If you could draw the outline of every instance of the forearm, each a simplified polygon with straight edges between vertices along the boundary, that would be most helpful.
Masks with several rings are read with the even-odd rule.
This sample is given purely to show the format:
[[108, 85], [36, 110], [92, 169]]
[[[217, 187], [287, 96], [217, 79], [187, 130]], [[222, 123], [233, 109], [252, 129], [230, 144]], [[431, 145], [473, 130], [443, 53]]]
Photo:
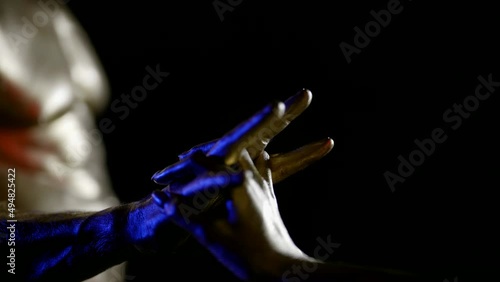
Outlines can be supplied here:
[[[64, 277], [65, 281], [80, 281], [89, 278], [114, 265], [125, 261], [135, 252], [132, 240], [127, 230], [128, 216], [130, 209], [130, 205], [124, 205], [93, 213], [65, 213], [38, 215], [24, 215], [20, 214], [16, 215], [15, 232], [15, 245], [8, 241], [2, 242], [2, 248], [14, 248], [16, 257], [16, 278], [27, 280], [48, 281], [58, 277]], [[2, 217], [0, 227], [3, 231], [13, 224], [8, 222]]]

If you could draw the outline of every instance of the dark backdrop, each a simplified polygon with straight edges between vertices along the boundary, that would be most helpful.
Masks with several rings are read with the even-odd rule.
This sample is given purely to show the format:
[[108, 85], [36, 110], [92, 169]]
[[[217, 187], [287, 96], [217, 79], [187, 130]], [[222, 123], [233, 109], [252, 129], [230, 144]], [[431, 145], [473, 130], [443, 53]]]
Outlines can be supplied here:
[[[498, 255], [498, 236], [495, 232], [498, 212], [498, 152], [498, 91], [479, 104], [455, 131], [443, 118], [445, 111], [474, 93], [480, 75], [500, 82], [498, 59], [498, 17], [488, 5], [457, 2], [447, 5], [421, 1], [401, 1], [401, 13], [392, 15], [391, 19], [349, 63], [339, 47], [341, 41], [354, 46], [355, 26], [363, 29], [373, 18], [369, 11], [385, 9], [390, 1], [339, 1], [328, 4], [284, 1], [280, 3], [245, 1], [225, 13], [222, 22], [211, 2], [171, 1], [142, 1], [107, 3], [91, 0], [72, 0], [69, 5], [89, 35], [109, 77], [113, 96], [110, 103], [142, 83], [146, 66], [156, 67], [171, 74], [123, 119], [109, 107], [98, 120], [109, 118], [117, 128], [104, 136], [108, 152], [108, 163], [115, 189], [123, 202], [140, 199], [158, 187], [149, 180], [155, 171], [176, 161], [176, 155], [194, 145], [220, 136], [272, 100], [284, 99], [304, 87], [310, 89], [314, 96], [311, 107], [270, 144], [269, 152], [286, 151], [329, 135], [336, 141], [333, 151], [318, 163], [276, 186], [282, 217], [297, 245], [310, 255], [317, 245], [316, 238], [331, 238], [342, 245], [328, 258], [418, 270], [436, 270], [435, 282], [458, 277], [459, 281], [485, 281], [499, 276], [493, 271]], [[170, 280], [172, 275], [186, 279], [235, 279], [196, 244], [190, 244], [172, 257], [161, 254], [130, 262], [129, 276], [136, 281]], [[406, 158], [417, 148], [413, 140], [430, 138], [434, 128], [442, 128], [448, 137], [411, 175], [392, 192], [383, 176], [386, 171], [397, 172], [399, 154]]]

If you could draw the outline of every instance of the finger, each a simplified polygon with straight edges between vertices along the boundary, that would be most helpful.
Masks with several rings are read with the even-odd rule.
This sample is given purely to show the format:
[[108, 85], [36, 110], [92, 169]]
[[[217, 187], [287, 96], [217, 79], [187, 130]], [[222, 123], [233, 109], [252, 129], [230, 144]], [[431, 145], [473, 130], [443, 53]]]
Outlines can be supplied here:
[[201, 152], [205, 154], [207, 154], [213, 146], [213, 145], [219, 141], [219, 139], [213, 139], [215, 140], [208, 141], [208, 142], [197, 145], [187, 151], [184, 152], [178, 155], [179, 159], [181, 160], [186, 158], [190, 156], [194, 153], [197, 152]]
[[157, 172], [152, 176], [152, 180], [156, 183], [162, 185], [169, 185], [171, 182], [180, 177], [187, 177], [192, 170], [192, 166], [193, 160], [188, 158], [167, 167], [162, 170]]
[[285, 111], [284, 115], [280, 114], [279, 104], [277, 105], [278, 109], [274, 109], [276, 114], [273, 114], [273, 108], [266, 107], [244, 123], [242, 123], [230, 132], [221, 138], [217, 139], [198, 145], [179, 155], [181, 161], [155, 173], [152, 178], [154, 182], [163, 185], [167, 185], [176, 179], [183, 178], [191, 174], [190, 167], [192, 163], [188, 161], [183, 162], [190, 156], [197, 152], [202, 152], [210, 155], [225, 156], [226, 162], [230, 164], [234, 163], [236, 157], [242, 149], [246, 147], [252, 158], [257, 157], [265, 148], [270, 141], [309, 106], [312, 96], [311, 91], [304, 89], [285, 101]]
[[268, 106], [221, 138], [217, 139], [198, 145], [179, 155], [181, 161], [155, 173], [152, 178], [154, 182], [163, 185], [167, 185], [176, 179], [183, 178], [190, 175], [192, 176], [190, 169], [191, 161], [182, 162], [195, 153], [200, 152], [221, 157], [227, 154], [226, 161], [232, 164], [241, 150], [246, 147], [252, 158], [257, 157], [265, 148], [272, 138], [280, 132], [309, 106], [312, 98], [311, 91], [304, 89], [285, 101], [285, 115], [279, 114], [280, 109], [275, 109], [277, 114], [272, 115], [273, 109]]
[[241, 172], [237, 173], [230, 173], [226, 171], [220, 171], [215, 174], [211, 173], [208, 173], [197, 178], [186, 185], [178, 188], [174, 193], [186, 196], [192, 196], [197, 193], [205, 191], [209, 194], [214, 194], [213, 189], [217, 190], [226, 189], [239, 185], [243, 184], [243, 175]]
[[283, 117], [284, 111], [284, 104], [281, 102], [276, 102], [267, 106], [249, 119], [242, 123], [225, 135], [215, 144], [213, 146], [207, 155], [210, 156], [215, 156], [223, 158], [226, 165], [230, 165], [235, 164], [238, 160], [241, 152], [244, 148], [251, 147], [254, 142], [259, 142], [259, 140], [255, 137], [263, 133], [270, 125], [270, 123]]
[[262, 126], [249, 137], [252, 141], [247, 143], [245, 147], [253, 159], [259, 156], [265, 149], [271, 140], [281, 132], [308, 107], [312, 99], [312, 94], [308, 89], [304, 89], [299, 92], [285, 101], [285, 113], [281, 116], [275, 116]]
[[254, 181], [258, 184], [257, 186], [272, 199], [276, 199], [273, 187], [272, 178], [272, 174], [267, 162], [268, 162], [270, 158], [268, 152], [264, 151], [253, 161], [248, 154], [245, 149], [240, 159], [240, 165], [242, 169], [247, 172], [251, 172], [252, 173], [245, 176], [252, 176]]
[[168, 185], [176, 180], [190, 176], [193, 176], [192, 169], [193, 162], [191, 156], [197, 153], [206, 153], [207, 156], [220, 157], [227, 161], [228, 164], [234, 164], [237, 154], [249, 143], [248, 140], [253, 140], [252, 135], [259, 131], [260, 128], [264, 128], [267, 123], [281, 117], [283, 114], [284, 105], [280, 102], [278, 102], [267, 106], [249, 119], [239, 125], [220, 139], [211, 141], [197, 146], [180, 155], [180, 161], [157, 172], [152, 176], [152, 180], [157, 184]]
[[[183, 180], [181, 182], [190, 181], [197, 175], [205, 171], [207, 166], [209, 166], [208, 161], [204, 154], [200, 151], [194, 151], [191, 153], [191, 157], [184, 159], [157, 172], [152, 176], [152, 180], [156, 183], [162, 185], [168, 185], [175, 181]], [[215, 169], [214, 167], [210, 167], [210, 169]]]
[[287, 125], [296, 118], [306, 109], [307, 109], [311, 102], [312, 98], [312, 94], [310, 90], [306, 89], [303, 89], [293, 96], [287, 99], [285, 102], [286, 111], [284, 116], [284, 120], [287, 124], [285, 126]]
[[277, 183], [283, 180], [299, 171], [304, 169], [325, 156], [330, 152], [334, 145], [334, 141], [330, 138], [312, 143], [299, 148], [293, 151], [285, 153], [272, 155], [269, 161], [269, 165], [272, 172], [273, 182]]
[[265, 151], [261, 151], [263, 152], [254, 160], [254, 164], [259, 174], [263, 179], [265, 181], [271, 185], [272, 187], [272, 173], [268, 163], [270, 159], [270, 155]]
[[169, 195], [166, 192], [158, 190], [156, 190], [152, 192], [152, 197], [154, 201], [158, 206], [163, 207], [170, 199]]
[[167, 216], [171, 216], [174, 215], [176, 208], [175, 206], [177, 202], [176, 198], [171, 198], [166, 191], [155, 190], [152, 194], [152, 197], [157, 206], [161, 207], [164, 211]]
[[[264, 139], [261, 140], [262, 148], [257, 148], [257, 154], [264, 150], [268, 143], [277, 135], [281, 132], [295, 119], [307, 109], [311, 102], [312, 98], [312, 94], [308, 89], [303, 89], [289, 98], [285, 102], [285, 112], [282, 118], [276, 120], [270, 123], [270, 135], [258, 136]], [[256, 156], [251, 154], [252, 158]]]
[[215, 172], [223, 174], [226, 173], [237, 173], [232, 167], [225, 166], [222, 159], [217, 157], [206, 157], [202, 152], [198, 151], [193, 154], [189, 159], [190, 166], [181, 171], [176, 174], [172, 175], [170, 179], [173, 180], [165, 189], [172, 193], [178, 194], [180, 189], [192, 181], [198, 176], [208, 173], [215, 173]]
[[205, 149], [199, 149], [201, 150], [192, 151], [189, 156], [170, 166], [162, 170], [155, 173], [151, 179], [158, 184], [165, 185], [170, 185], [174, 188], [179, 185], [184, 185], [192, 180], [197, 176], [208, 171], [219, 171], [225, 169], [223, 159], [218, 157], [208, 157], [201, 151]]
[[[304, 89], [299, 92], [285, 101], [285, 113], [283, 118], [275, 120], [273, 126], [274, 135], [271, 135], [267, 141], [268, 142], [261, 142], [266, 144], [277, 134], [283, 130], [286, 126], [303, 112], [309, 105], [312, 99], [312, 94], [308, 89]], [[188, 157], [195, 152], [200, 151], [204, 153], [208, 153], [215, 143], [216, 144], [220, 139], [215, 139], [204, 143], [200, 144], [178, 155], [179, 159], [183, 159]], [[260, 149], [263, 150], [264, 148]]]
[[248, 171], [252, 172], [252, 176], [254, 177], [256, 182], [262, 187], [264, 184], [264, 179], [262, 179], [261, 174], [261, 173], [257, 168], [254, 163], [254, 162], [249, 154], [246, 150], [243, 150], [240, 156], [239, 165], [240, 165], [242, 170], [244, 171]]

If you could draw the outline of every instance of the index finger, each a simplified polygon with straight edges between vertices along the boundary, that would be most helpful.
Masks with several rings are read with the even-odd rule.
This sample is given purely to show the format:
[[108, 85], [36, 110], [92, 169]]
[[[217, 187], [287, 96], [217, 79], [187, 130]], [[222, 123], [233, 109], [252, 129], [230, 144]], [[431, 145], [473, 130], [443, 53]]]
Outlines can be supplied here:
[[284, 112], [284, 104], [281, 102], [276, 102], [266, 106], [261, 110], [226, 134], [216, 142], [209, 142], [189, 151], [183, 157], [180, 161], [157, 172], [152, 177], [153, 181], [159, 184], [167, 185], [176, 179], [192, 175], [193, 165], [192, 156], [198, 153], [206, 153], [207, 156], [214, 156], [223, 160], [227, 165], [235, 164], [242, 149], [253, 142], [259, 141], [252, 137], [263, 128], [268, 127], [270, 122], [282, 117]]
[[242, 150], [252, 144], [260, 142], [257, 135], [270, 126], [270, 123], [283, 117], [285, 107], [282, 102], [274, 102], [266, 107], [244, 122], [240, 124], [235, 128], [226, 134], [215, 143], [207, 154], [207, 156], [216, 156], [222, 158], [226, 165], [231, 165], [236, 163]]
[[[269, 127], [270, 133], [266, 136], [260, 136], [260, 147], [249, 151], [252, 158], [256, 157], [255, 153], [260, 153], [270, 141], [273, 138], [285, 128], [308, 107], [312, 99], [312, 93], [307, 89], [302, 89], [300, 92], [288, 98], [285, 102], [285, 112], [283, 116], [271, 122]], [[201, 151], [206, 154], [207, 154], [220, 139], [216, 139], [205, 143], [200, 144], [182, 153], [178, 156], [181, 160], [196, 152]]]
[[252, 159], [253, 159], [260, 155], [272, 139], [284, 129], [308, 107], [312, 98], [312, 94], [308, 89], [304, 89], [295, 95], [287, 99], [284, 104], [284, 113], [282, 114], [269, 116], [269, 118], [247, 133], [245, 137], [238, 139], [238, 143], [231, 150], [225, 149], [227, 163], [235, 163], [239, 156], [240, 151], [246, 148]]

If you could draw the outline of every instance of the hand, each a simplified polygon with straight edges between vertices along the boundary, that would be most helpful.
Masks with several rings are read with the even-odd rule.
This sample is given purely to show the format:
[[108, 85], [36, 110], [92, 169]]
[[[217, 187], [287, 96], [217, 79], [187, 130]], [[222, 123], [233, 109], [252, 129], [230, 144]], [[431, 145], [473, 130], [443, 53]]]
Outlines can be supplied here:
[[[312, 98], [310, 91], [304, 90], [286, 100], [285, 104], [278, 102], [267, 106], [252, 117], [239, 125], [219, 139], [196, 146], [179, 156], [180, 161], [158, 172], [153, 176], [153, 180], [160, 184], [169, 185], [160, 191], [155, 191], [152, 196], [134, 204], [132, 225], [142, 226], [141, 222], [146, 222], [148, 227], [139, 229], [133, 228], [135, 235], [134, 239], [139, 249], [150, 250], [156, 249], [156, 234], [159, 227], [169, 220], [163, 212], [158, 212], [156, 204], [162, 206], [166, 200], [164, 195], [178, 194], [180, 189], [185, 185], [193, 181], [197, 176], [224, 169], [225, 166], [235, 164], [235, 160], [243, 150], [251, 152], [251, 157], [255, 158], [263, 154], [268, 143], [293, 120], [308, 107]], [[332, 139], [327, 138], [318, 142], [312, 143], [291, 152], [270, 156], [267, 164], [272, 171], [273, 181], [279, 181], [306, 167], [310, 164], [326, 155], [331, 150], [333, 143]], [[222, 200], [223, 192], [197, 205], [196, 209], [185, 210], [186, 218], [217, 205]], [[209, 165], [206, 161], [208, 157], [211, 161]]]
[[[239, 162], [237, 171], [227, 169], [201, 175], [190, 183], [177, 190], [175, 195], [171, 194], [163, 195], [163, 207], [166, 212], [175, 223], [188, 231], [224, 265], [241, 279], [246, 280], [267, 277], [280, 277], [284, 270], [295, 260], [317, 262], [303, 253], [293, 242], [281, 218], [274, 193], [271, 170], [269, 166], [269, 155], [264, 152], [252, 160], [247, 151], [243, 149]], [[212, 210], [194, 214], [185, 212], [196, 208], [199, 199], [205, 195], [206, 194], [225, 193], [222, 210]], [[198, 164], [209, 163], [212, 159], [202, 156]]]
[[[259, 165], [265, 165], [264, 171], [268, 171], [268, 179], [259, 181], [272, 188], [266, 190], [272, 200], [272, 206], [271, 210], [275, 216], [274, 220], [278, 222], [273, 228], [283, 236], [280, 240], [290, 245], [286, 250], [301, 253], [294, 245], [279, 215], [276, 201], [272, 187], [274, 182], [278, 182], [299, 171], [326, 155], [333, 148], [333, 141], [329, 138], [309, 144], [291, 152], [278, 154], [270, 156], [264, 150], [270, 141], [309, 106], [312, 96], [309, 90], [304, 90], [286, 100], [284, 104], [279, 102], [268, 106], [246, 121], [242, 123], [221, 138], [194, 147], [188, 151], [179, 155], [180, 161], [158, 172], [153, 176], [153, 180], [159, 184], [168, 185], [162, 192], [156, 191], [153, 195], [159, 205], [166, 208], [169, 215], [173, 213], [172, 207], [177, 205], [177, 215], [182, 215], [182, 220], [177, 217], [177, 224], [187, 227], [194, 222], [204, 222], [205, 218], [215, 214], [217, 209], [207, 212], [208, 208], [224, 202], [229, 197], [223, 191], [211, 197], [202, 196], [191, 200], [191, 204], [187, 206], [185, 202], [177, 203], [179, 196], [186, 197], [191, 194], [190, 189], [194, 187], [208, 186], [227, 187], [239, 178], [234, 175], [214, 175], [214, 171], [223, 171], [225, 166], [232, 166], [236, 164], [241, 153], [245, 152], [250, 160], [259, 161]], [[191, 226], [193, 230], [202, 230], [201, 228]]]

